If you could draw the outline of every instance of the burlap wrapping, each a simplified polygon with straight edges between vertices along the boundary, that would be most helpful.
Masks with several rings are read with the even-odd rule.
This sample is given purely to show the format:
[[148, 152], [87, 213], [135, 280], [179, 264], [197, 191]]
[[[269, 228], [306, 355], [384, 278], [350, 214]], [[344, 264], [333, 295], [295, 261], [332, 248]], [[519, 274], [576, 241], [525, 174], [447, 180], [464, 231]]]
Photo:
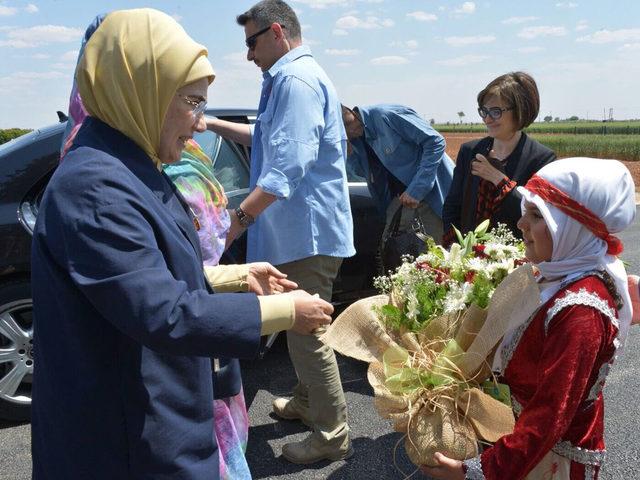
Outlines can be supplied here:
[[508, 329], [509, 325], [515, 322], [522, 323], [531, 315], [540, 304], [540, 298], [538, 286], [534, 278], [531, 264], [526, 264], [519, 267], [507, 276], [497, 287], [488, 306], [487, 317], [482, 327], [460, 363], [460, 368], [464, 371], [467, 378], [473, 378], [481, 368], [490, 353], [502, 338]]
[[452, 400], [443, 399], [440, 406], [431, 411], [428, 406], [424, 406], [410, 421], [405, 442], [405, 448], [409, 457], [414, 464], [436, 466], [437, 464], [434, 458], [435, 452], [440, 452], [451, 458], [458, 459], [465, 459], [475, 457], [478, 453], [476, 436], [467, 419], [457, 411]]
[[382, 357], [385, 351], [396, 343], [387, 333], [374, 312], [374, 307], [379, 307], [389, 303], [389, 295], [378, 295], [359, 300], [355, 302], [342, 312], [322, 336], [321, 341], [330, 346], [336, 351], [346, 356], [369, 363], [382, 361]]
[[[443, 339], [445, 340], [453, 338], [458, 326], [460, 318], [460, 312], [452, 312], [454, 313], [445, 314], [431, 319], [427, 325], [421, 331], [418, 335], [422, 344], [423, 343], [428, 340]], [[445, 343], [443, 342], [440, 346], [440, 348], [444, 347]], [[437, 349], [437, 344], [433, 347]]]
[[[380, 415], [393, 421], [396, 430], [407, 434], [405, 446], [410, 459], [417, 465], [434, 465], [433, 455], [437, 450], [452, 458], [462, 460], [477, 455], [477, 439], [493, 442], [512, 431], [515, 420], [511, 409], [476, 388], [460, 390], [454, 385], [439, 396], [427, 387], [401, 394], [393, 393], [387, 388], [383, 355], [390, 349], [404, 348], [416, 358], [428, 349], [432, 352], [446, 345], [446, 340], [456, 339], [466, 352], [455, 361], [465, 379], [479, 382], [478, 372], [489, 364], [486, 360], [493, 355], [493, 351], [508, 327], [512, 315], [520, 318], [531, 314], [539, 304], [539, 294], [530, 265], [525, 265], [517, 269], [498, 286], [486, 311], [473, 306], [466, 310], [461, 319], [459, 313], [434, 318], [418, 335], [386, 331], [373, 308], [388, 304], [389, 296], [381, 295], [357, 301], [345, 310], [320, 339], [341, 354], [370, 363], [367, 376], [375, 394], [374, 405]], [[441, 338], [441, 347], [432, 340]]]
[[481, 439], [494, 444], [504, 434], [512, 432], [515, 424], [515, 420], [511, 408], [483, 392], [477, 388], [472, 388], [460, 393], [457, 403], [458, 409], [463, 411], [477, 435]]
[[484, 325], [487, 315], [487, 310], [481, 308], [474, 304], [472, 304], [464, 313], [457, 332], [455, 338], [456, 341], [463, 351], [467, 351], [475, 339], [482, 326]]

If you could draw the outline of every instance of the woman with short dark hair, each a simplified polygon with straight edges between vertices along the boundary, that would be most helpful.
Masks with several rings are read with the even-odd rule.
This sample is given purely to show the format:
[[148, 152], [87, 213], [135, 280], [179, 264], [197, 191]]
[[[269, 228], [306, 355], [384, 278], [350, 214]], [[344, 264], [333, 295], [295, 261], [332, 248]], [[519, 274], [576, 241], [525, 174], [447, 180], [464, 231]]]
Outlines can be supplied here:
[[515, 187], [526, 183], [532, 175], [545, 165], [555, 159], [555, 154], [549, 149], [526, 135], [522, 130], [534, 121], [539, 111], [539, 93], [534, 79], [525, 72], [511, 72], [498, 77], [488, 84], [478, 95], [478, 112], [487, 127], [488, 137], [463, 144], [458, 154], [452, 184], [443, 207], [444, 236], [443, 245], [449, 245], [455, 238], [453, 227], [457, 228], [463, 233], [472, 230], [485, 219], [490, 219], [492, 224], [505, 223], [515, 235], [520, 236], [516, 224], [520, 216], [520, 199]]

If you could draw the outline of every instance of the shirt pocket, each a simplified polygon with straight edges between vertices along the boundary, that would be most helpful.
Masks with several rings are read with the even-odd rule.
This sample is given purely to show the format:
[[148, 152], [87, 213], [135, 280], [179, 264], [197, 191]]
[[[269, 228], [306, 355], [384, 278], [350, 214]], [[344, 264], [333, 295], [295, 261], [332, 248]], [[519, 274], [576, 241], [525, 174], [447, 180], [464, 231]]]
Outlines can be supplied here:
[[273, 120], [274, 110], [271, 102], [269, 102], [264, 112], [260, 113], [256, 119], [256, 122], [259, 122], [261, 125], [261, 129], [264, 129], [265, 126], [270, 126]]
[[379, 146], [379, 154], [386, 156], [392, 156], [402, 151], [401, 149], [401, 145], [403, 142], [401, 136], [392, 131], [385, 131], [380, 133], [378, 140]]

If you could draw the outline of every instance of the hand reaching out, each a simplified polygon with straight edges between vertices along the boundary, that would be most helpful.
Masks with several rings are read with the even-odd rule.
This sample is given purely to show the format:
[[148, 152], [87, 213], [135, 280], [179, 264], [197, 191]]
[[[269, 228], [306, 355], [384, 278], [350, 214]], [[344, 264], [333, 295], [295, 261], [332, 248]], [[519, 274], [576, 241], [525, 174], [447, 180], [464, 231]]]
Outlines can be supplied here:
[[287, 279], [285, 274], [278, 270], [268, 262], [257, 262], [248, 264], [249, 268], [249, 272], [247, 278], [248, 287], [250, 292], [256, 293], [258, 295], [267, 295], [287, 292], [297, 288], [297, 284]]

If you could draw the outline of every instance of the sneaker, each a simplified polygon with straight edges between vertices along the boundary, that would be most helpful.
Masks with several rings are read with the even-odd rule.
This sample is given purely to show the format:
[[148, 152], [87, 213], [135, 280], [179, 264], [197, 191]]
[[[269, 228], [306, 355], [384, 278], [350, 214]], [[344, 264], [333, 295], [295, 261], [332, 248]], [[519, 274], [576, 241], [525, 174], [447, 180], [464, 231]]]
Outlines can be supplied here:
[[282, 419], [291, 420], [301, 420], [304, 424], [310, 428], [313, 428], [313, 424], [306, 413], [304, 407], [300, 406], [298, 402], [294, 399], [276, 398], [273, 402], [273, 411], [275, 415]]
[[287, 443], [282, 447], [282, 456], [289, 461], [296, 464], [310, 464], [325, 460], [335, 461], [344, 460], [352, 456], [354, 452], [348, 437], [343, 441], [341, 445], [330, 444], [323, 442], [320, 436], [314, 433], [310, 433], [303, 441]]

